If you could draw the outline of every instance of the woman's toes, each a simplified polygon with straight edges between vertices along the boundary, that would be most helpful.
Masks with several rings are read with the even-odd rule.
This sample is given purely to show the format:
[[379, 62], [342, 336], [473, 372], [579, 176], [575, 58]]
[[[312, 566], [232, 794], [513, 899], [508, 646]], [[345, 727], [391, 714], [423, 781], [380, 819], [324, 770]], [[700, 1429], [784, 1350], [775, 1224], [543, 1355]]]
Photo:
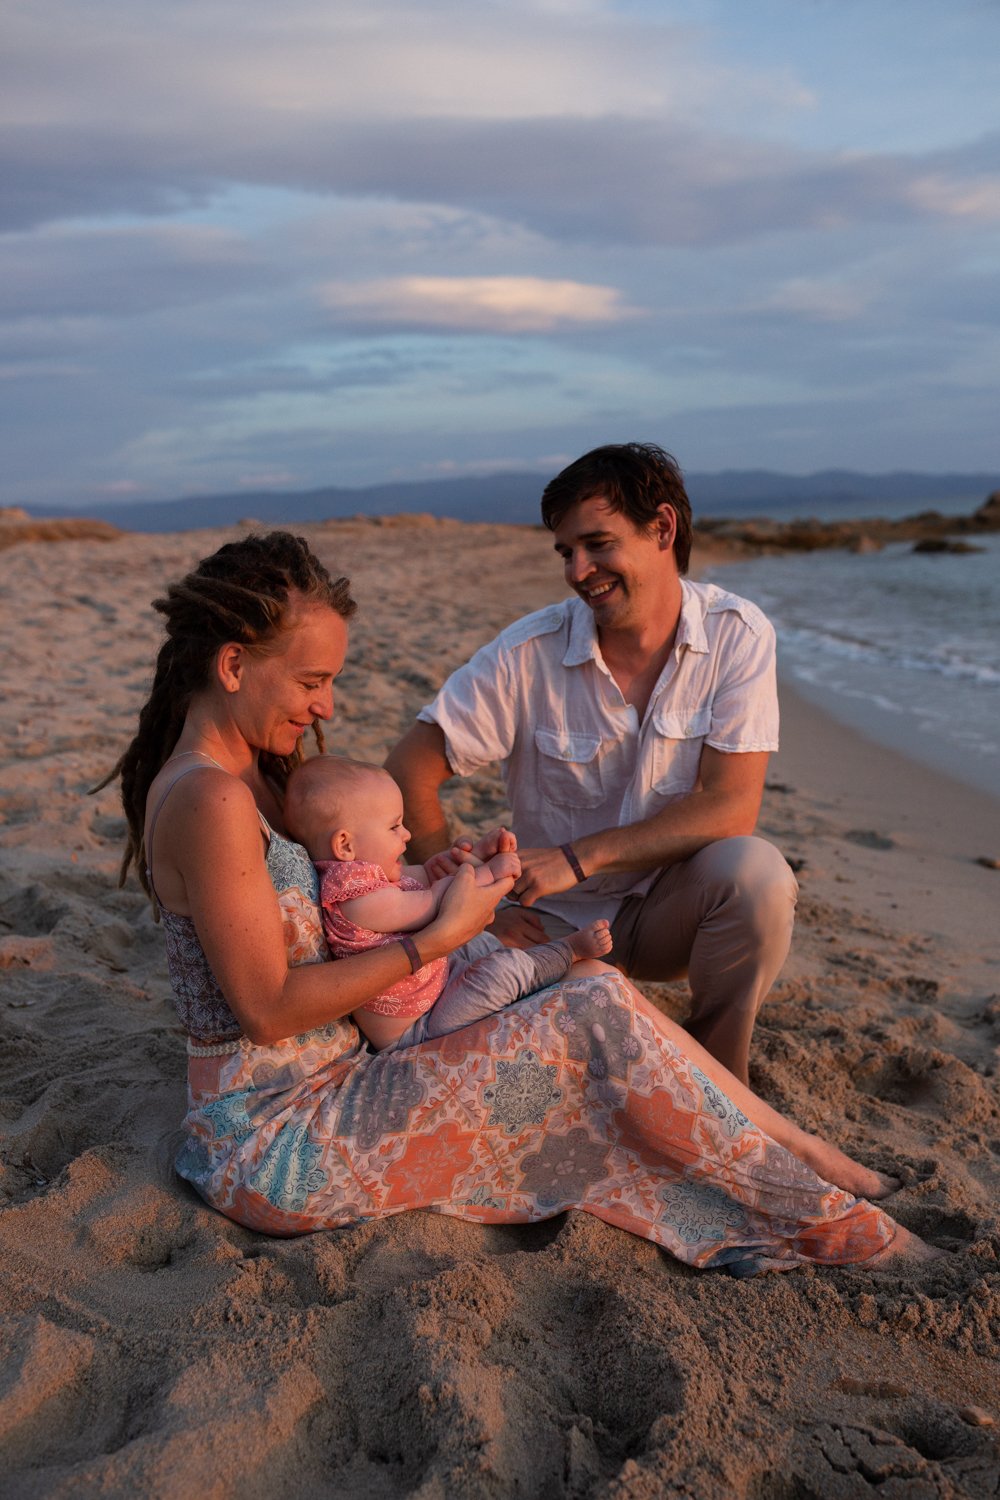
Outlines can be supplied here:
[[863, 1263], [866, 1269], [880, 1269], [902, 1261], [919, 1262], [929, 1262], [943, 1258], [947, 1252], [923, 1240], [903, 1227], [897, 1225], [896, 1234], [892, 1242], [869, 1260]]
[[870, 1175], [875, 1181], [875, 1186], [863, 1195], [871, 1201], [875, 1201], [889, 1196], [899, 1190], [902, 1185], [901, 1179], [881, 1172], [871, 1171]]

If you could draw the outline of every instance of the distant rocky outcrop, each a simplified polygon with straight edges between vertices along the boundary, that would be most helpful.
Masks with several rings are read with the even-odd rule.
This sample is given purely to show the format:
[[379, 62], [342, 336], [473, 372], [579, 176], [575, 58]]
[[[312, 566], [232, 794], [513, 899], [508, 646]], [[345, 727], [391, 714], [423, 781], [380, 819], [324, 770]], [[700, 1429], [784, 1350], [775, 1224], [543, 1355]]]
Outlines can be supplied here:
[[695, 527], [695, 540], [704, 545], [722, 544], [734, 550], [751, 554], [843, 548], [860, 553], [878, 550], [888, 543], [912, 541], [921, 552], [975, 552], [981, 550], [962, 538], [1000, 531], [1000, 493], [993, 491], [975, 512], [965, 516], [945, 515], [933, 510], [894, 520], [879, 518], [829, 521], [798, 519], [786, 522], [763, 517], [746, 519], [702, 519]]
[[33, 519], [29, 512], [20, 507], [0, 507], [0, 550], [25, 542], [85, 539], [112, 540], [124, 534], [120, 528], [104, 521], [81, 518]]

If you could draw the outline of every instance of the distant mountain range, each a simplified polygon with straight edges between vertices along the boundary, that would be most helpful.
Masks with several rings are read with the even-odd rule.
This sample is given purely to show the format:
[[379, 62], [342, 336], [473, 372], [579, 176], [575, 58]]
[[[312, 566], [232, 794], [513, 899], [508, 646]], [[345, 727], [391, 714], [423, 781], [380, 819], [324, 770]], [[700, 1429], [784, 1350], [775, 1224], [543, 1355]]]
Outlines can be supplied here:
[[[84, 514], [136, 532], [165, 532], [233, 525], [245, 520], [285, 525], [362, 514], [426, 513], [465, 520], [528, 524], [539, 523], [539, 501], [547, 476], [533, 472], [511, 472], [479, 477], [391, 483], [356, 489], [328, 487], [306, 491], [251, 490], [162, 501], [110, 501], [72, 508], [32, 507], [31, 515], [42, 518]], [[874, 475], [836, 469], [799, 477], [761, 470], [731, 470], [713, 474], [689, 473], [685, 479], [696, 517], [800, 515], [824, 518], [871, 515], [898, 515], [929, 508], [950, 512], [979, 505], [1000, 483], [1000, 474], [923, 474], [902, 472]]]

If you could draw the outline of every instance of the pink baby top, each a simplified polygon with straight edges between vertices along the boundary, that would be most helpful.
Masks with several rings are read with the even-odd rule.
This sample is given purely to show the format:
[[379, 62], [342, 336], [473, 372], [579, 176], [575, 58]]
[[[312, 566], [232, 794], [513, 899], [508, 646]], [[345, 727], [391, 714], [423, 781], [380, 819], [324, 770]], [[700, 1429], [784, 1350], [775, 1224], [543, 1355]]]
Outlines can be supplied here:
[[[349, 956], [397, 941], [400, 934], [375, 932], [351, 921], [345, 910], [352, 901], [392, 884], [378, 865], [360, 861], [323, 861], [316, 864], [320, 879], [320, 905], [322, 910], [324, 930], [329, 947], [335, 957]], [[447, 976], [448, 962], [443, 958], [424, 966], [366, 1003], [364, 1009], [386, 1016], [415, 1017], [428, 1011], [440, 994]], [[408, 891], [422, 890], [420, 883], [411, 877], [403, 876], [398, 884], [399, 890]]]

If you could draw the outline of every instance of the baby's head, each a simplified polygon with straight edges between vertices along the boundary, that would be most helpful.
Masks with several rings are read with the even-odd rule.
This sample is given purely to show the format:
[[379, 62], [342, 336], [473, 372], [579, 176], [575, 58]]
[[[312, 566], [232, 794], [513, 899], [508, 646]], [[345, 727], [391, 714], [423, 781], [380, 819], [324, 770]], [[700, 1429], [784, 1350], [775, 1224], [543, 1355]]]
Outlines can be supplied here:
[[286, 787], [284, 812], [288, 833], [306, 848], [312, 860], [361, 861], [378, 865], [391, 882], [399, 881], [401, 860], [411, 836], [403, 823], [403, 801], [399, 788], [387, 772], [371, 764], [322, 754], [305, 762], [293, 771]]

